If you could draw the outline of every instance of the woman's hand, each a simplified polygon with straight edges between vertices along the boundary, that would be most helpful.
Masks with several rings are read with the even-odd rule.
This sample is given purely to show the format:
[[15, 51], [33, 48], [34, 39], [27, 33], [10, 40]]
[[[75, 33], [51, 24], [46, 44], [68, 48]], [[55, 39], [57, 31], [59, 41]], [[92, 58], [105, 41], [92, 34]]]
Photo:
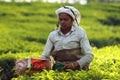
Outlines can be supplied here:
[[74, 62], [73, 62], [64, 66], [62, 70], [62, 71], [66, 71], [68, 69], [77, 70], [79, 66], [78, 62], [76, 61]]

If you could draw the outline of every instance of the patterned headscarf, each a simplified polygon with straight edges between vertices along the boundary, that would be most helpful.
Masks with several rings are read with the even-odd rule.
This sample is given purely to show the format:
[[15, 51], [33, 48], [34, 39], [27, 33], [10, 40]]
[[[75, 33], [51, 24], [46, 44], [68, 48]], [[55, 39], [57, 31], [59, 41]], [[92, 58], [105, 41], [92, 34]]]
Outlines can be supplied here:
[[59, 17], [59, 14], [62, 13], [66, 13], [70, 15], [73, 19], [74, 20], [73, 25], [79, 25], [81, 16], [80, 17], [80, 12], [75, 8], [71, 6], [64, 6], [60, 8], [55, 11], [58, 17]]

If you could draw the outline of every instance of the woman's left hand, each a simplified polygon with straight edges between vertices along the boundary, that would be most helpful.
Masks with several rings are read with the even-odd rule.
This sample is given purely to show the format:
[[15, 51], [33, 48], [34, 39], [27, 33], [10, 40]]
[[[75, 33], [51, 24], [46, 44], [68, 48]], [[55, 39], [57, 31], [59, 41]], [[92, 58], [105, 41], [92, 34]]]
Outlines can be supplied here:
[[78, 68], [79, 65], [77, 61], [76, 61], [74, 62], [73, 62], [69, 64], [68, 64], [65, 66], [64, 66], [62, 70], [65, 71], [68, 69], [76, 70], [74, 69]]

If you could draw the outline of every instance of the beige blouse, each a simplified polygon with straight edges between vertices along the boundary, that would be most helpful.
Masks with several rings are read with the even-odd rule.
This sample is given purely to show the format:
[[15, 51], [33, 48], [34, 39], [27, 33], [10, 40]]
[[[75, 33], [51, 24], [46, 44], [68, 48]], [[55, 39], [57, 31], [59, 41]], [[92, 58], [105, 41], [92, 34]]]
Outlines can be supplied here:
[[80, 59], [76, 61], [79, 63], [80, 67], [81, 68], [86, 65], [90, 63], [93, 59], [92, 49], [91, 49], [88, 38], [87, 37], [86, 32], [80, 27], [76, 26], [72, 26], [71, 31], [65, 35], [61, 33], [63, 32], [60, 31], [60, 29], [54, 31], [50, 33], [46, 43], [46, 45], [41, 57], [41, 59], [49, 59], [50, 55], [50, 52], [54, 45], [54, 51], [58, 51], [64, 49], [80, 48], [81, 48], [81, 52], [85, 55]]

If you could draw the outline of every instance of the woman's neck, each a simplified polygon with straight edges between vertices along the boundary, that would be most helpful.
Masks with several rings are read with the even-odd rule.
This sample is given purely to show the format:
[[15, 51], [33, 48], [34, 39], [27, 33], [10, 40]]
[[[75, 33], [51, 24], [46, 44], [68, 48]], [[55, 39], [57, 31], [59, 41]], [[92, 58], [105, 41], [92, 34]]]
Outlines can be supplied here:
[[69, 33], [72, 27], [69, 27], [64, 29], [62, 28], [61, 27], [61, 31], [64, 35], [68, 33], [68, 31]]

